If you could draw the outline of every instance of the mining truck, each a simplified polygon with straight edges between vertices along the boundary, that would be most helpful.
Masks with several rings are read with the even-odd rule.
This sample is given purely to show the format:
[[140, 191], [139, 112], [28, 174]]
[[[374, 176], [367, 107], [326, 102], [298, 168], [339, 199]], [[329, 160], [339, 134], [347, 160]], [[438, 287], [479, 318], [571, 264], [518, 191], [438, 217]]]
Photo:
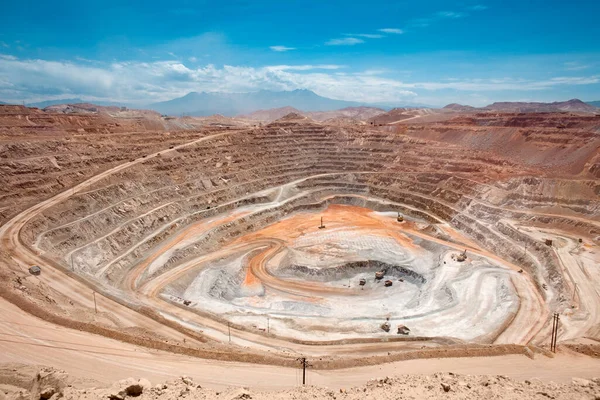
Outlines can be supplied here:
[[389, 332], [391, 328], [390, 323], [386, 321], [387, 322], [385, 322], [381, 325], [381, 329], [387, 332]]
[[404, 325], [398, 325], [397, 330], [397, 334], [407, 335], [410, 333], [410, 329]]
[[386, 280], [384, 284], [387, 287], [393, 286], [391, 285], [393, 284], [391, 280]]
[[385, 272], [386, 271], [379, 271], [375, 273], [375, 279], [379, 280], [383, 279]]
[[37, 276], [41, 274], [41, 268], [39, 266], [35, 265], [34, 265], [29, 268], [29, 273], [33, 275]]
[[459, 254], [456, 258], [457, 261], [462, 262], [466, 260], [467, 258], [467, 250], [465, 250], [465, 251]]

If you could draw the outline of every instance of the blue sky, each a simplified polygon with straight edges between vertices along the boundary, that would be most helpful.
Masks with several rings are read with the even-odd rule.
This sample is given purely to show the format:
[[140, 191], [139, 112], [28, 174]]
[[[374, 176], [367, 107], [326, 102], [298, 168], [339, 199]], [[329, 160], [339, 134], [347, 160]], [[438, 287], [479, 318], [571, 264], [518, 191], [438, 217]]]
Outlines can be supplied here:
[[399, 104], [416, 103], [442, 105], [452, 102], [483, 105], [496, 101], [551, 101], [571, 99], [600, 100], [600, 1], [483, 0], [463, 1], [307, 1], [294, 0], [282, 1], [107, 1], [25, 1], [3, 3], [0, 19], [0, 101], [35, 101], [44, 99], [80, 97], [91, 100], [111, 100], [141, 104], [178, 97], [192, 91], [249, 92], [263, 89], [274, 90], [310, 89], [321, 95], [338, 99]]

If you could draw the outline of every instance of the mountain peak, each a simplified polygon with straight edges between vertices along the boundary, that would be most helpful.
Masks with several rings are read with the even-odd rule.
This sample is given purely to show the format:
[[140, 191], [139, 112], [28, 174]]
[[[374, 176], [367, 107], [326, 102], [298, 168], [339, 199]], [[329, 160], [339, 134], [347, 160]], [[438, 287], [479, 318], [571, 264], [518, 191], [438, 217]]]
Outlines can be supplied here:
[[164, 114], [177, 115], [185, 114], [197, 116], [203, 116], [215, 114], [220, 114], [231, 116], [250, 113], [259, 110], [275, 109], [288, 106], [301, 111], [328, 111], [340, 109], [345, 107], [366, 105], [362, 103], [339, 100], [323, 97], [307, 89], [298, 89], [291, 91], [275, 91], [263, 90], [256, 92], [243, 93], [201, 92], [191, 92], [184, 96], [171, 100], [152, 104], [146, 107]]
[[[582, 101], [582, 100], [574, 98], [562, 103], [571, 104], [587, 104]], [[560, 103], [559, 101], [558, 103]]]

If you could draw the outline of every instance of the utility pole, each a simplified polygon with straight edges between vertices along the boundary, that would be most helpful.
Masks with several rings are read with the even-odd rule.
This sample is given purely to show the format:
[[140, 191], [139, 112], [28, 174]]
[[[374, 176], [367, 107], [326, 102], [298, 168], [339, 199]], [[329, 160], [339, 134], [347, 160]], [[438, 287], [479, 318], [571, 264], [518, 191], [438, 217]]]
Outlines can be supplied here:
[[303, 372], [302, 383], [304, 386], [306, 383], [306, 368], [310, 367], [311, 366], [307, 361], [305, 357], [301, 357], [303, 358], [298, 358], [297, 361], [301, 361], [300, 362], [303, 368]]
[[95, 312], [97, 315], [97, 306], [95, 292], [94, 290], [93, 294], [94, 304]]
[[551, 351], [555, 353], [556, 353], [557, 336], [559, 325], [559, 313], [554, 313], [553, 318], [553, 324], [551, 336]]

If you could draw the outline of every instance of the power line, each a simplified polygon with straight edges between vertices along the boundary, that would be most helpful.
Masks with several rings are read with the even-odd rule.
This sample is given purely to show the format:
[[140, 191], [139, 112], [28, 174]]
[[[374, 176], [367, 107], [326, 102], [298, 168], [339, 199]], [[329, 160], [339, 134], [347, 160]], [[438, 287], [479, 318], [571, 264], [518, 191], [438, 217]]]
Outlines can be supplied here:
[[[67, 351], [71, 351], [79, 353], [85, 353], [105, 355], [116, 356], [124, 357], [123, 352], [127, 351], [131, 352], [131, 350], [121, 350], [119, 349], [117, 353], [106, 352], [102, 351], [89, 350], [72, 348], [68, 347], [54, 346], [38, 343], [30, 343], [11, 340], [5, 339], [0, 339], [0, 343], [1, 342], [23, 345], [27, 345], [46, 348], [51, 349], [55, 349]], [[147, 357], [136, 357], [131, 354], [125, 356], [129, 358], [134, 358], [147, 359]], [[85, 346], [84, 344], [80, 346]]]
[[[137, 350], [131, 350], [100, 346], [95, 345], [83, 344], [73, 342], [51, 339], [42, 338], [16, 334], [6, 333], [0, 332], [0, 336], [9, 336], [22, 338], [27, 339], [38, 340], [47, 342], [60, 343], [70, 345], [92, 348], [107, 350], [111, 350], [125, 352], [137, 352]], [[37, 343], [25, 342], [14, 342], [17, 343], [31, 345], [38, 345]], [[78, 349], [66, 348], [56, 346], [55, 348], [70, 350], [76, 350]], [[8, 341], [8, 339], [0, 339], [0, 341]], [[80, 351], [86, 351], [85, 349]]]

